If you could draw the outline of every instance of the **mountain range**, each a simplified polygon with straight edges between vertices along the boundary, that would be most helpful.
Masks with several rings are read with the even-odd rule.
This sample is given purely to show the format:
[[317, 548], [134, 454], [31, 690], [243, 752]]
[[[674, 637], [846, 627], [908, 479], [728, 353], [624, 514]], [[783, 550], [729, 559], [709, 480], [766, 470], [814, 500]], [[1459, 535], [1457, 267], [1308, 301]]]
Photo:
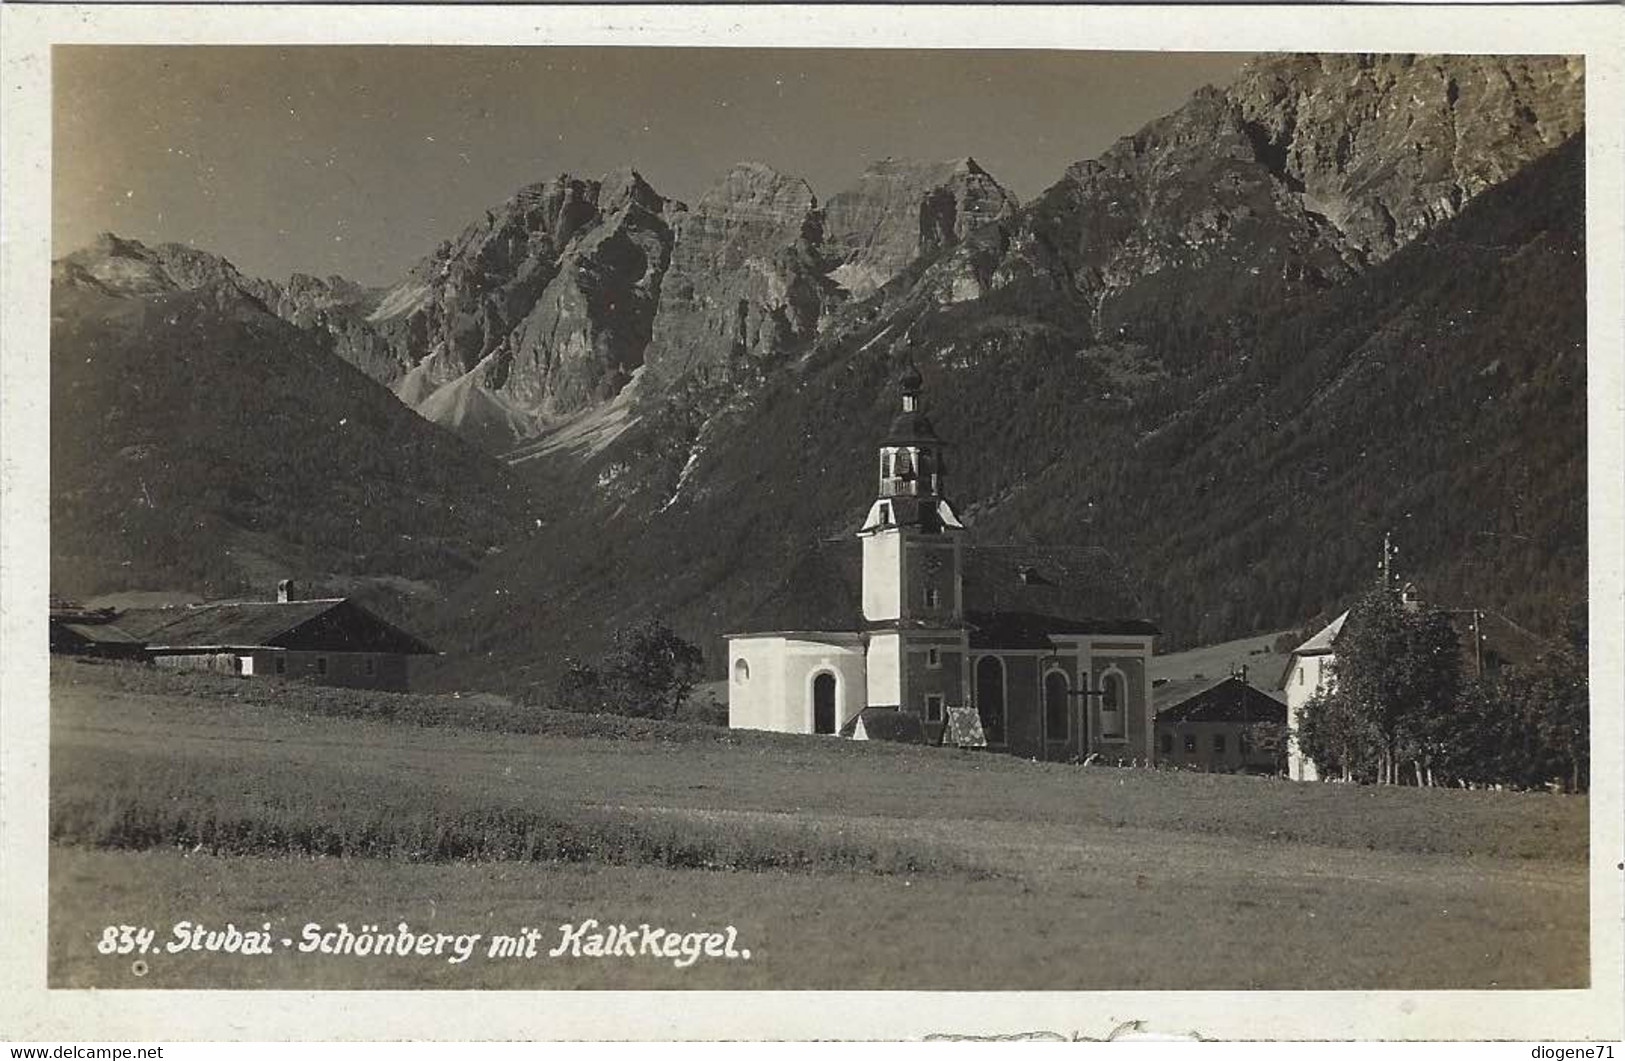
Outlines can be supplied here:
[[176, 244], [150, 248], [110, 236], [57, 262], [53, 287], [53, 580], [64, 589], [262, 581], [270, 567], [302, 564], [326, 577], [408, 581], [416, 617], [449, 653], [440, 681], [476, 686], [498, 668], [509, 688], [546, 680], [565, 655], [592, 653], [632, 617], [660, 613], [712, 651], [817, 541], [853, 532], [872, 491], [873, 447], [895, 399], [889, 383], [904, 358], [919, 366], [937, 430], [954, 443], [949, 486], [978, 539], [1102, 546], [1117, 556], [1171, 647], [1293, 626], [1334, 605], [1367, 578], [1385, 529], [1402, 540], [1409, 574], [1442, 603], [1493, 606], [1538, 629], [1557, 630], [1585, 596], [1583, 69], [1562, 57], [1386, 57], [1270, 56], [1067, 172], [1025, 205], [973, 159], [877, 162], [825, 201], [805, 181], [753, 162], [735, 165], [691, 206], [662, 196], [632, 168], [593, 178], [565, 175], [520, 189], [381, 290], [334, 278], [247, 279], [221, 258]]

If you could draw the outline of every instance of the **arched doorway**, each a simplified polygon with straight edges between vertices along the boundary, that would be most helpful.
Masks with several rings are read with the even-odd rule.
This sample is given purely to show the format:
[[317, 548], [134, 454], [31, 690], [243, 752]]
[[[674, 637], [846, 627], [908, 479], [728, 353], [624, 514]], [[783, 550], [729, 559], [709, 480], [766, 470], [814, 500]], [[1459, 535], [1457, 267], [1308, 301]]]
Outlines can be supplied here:
[[976, 668], [976, 705], [985, 737], [989, 744], [1005, 744], [1005, 703], [1004, 668], [1001, 660], [996, 656], [984, 656], [978, 662]]
[[1046, 675], [1044, 681], [1044, 705], [1045, 737], [1047, 742], [1064, 742], [1070, 738], [1070, 711], [1069, 682], [1065, 672], [1051, 669]]
[[836, 730], [836, 701], [837, 685], [835, 675], [825, 672], [817, 675], [813, 682], [813, 733], [818, 734], [834, 734]]

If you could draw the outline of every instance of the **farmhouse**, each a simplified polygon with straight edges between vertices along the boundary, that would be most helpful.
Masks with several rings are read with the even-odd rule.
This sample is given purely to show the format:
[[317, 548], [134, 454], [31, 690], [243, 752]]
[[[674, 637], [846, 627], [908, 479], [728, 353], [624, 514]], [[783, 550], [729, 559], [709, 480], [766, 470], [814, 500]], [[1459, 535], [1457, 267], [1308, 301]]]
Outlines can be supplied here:
[[1285, 757], [1284, 736], [1287, 706], [1280, 700], [1249, 684], [1244, 676], [1233, 675], [1225, 678], [1163, 681], [1155, 684], [1152, 692], [1158, 744], [1158, 762], [1206, 771], [1276, 773]]
[[[1532, 662], [1549, 649], [1545, 640], [1493, 609], [1469, 608], [1445, 609], [1461, 648], [1463, 673], [1478, 678], [1506, 667]], [[1331, 687], [1337, 642], [1350, 616], [1347, 609], [1295, 649], [1279, 683], [1287, 704], [1288, 746], [1288, 774], [1293, 780], [1318, 780], [1319, 774], [1314, 762], [1301, 752], [1297, 739], [1299, 710], [1313, 697]], [[1407, 583], [1399, 592], [1403, 606], [1413, 609], [1422, 606], [1413, 584]]]
[[1066, 760], [1095, 754], [1108, 761], [1150, 760], [1155, 756], [1148, 663], [1156, 627], [1139, 617], [1132, 589], [1104, 549], [972, 545], [946, 493], [944, 447], [920, 405], [921, 378], [912, 365], [901, 378], [901, 406], [878, 450], [878, 491], [855, 538], [822, 543], [809, 552], [751, 618], [752, 632], [729, 635], [729, 720], [732, 727], [832, 735], [848, 729], [860, 715], [866, 736], [915, 732], [912, 726], [880, 721], [888, 711], [913, 716], [927, 742], [939, 743], [951, 707], [974, 707], [989, 747], [1032, 758]]
[[321, 684], [400, 691], [408, 688], [411, 657], [434, 654], [434, 649], [346, 598], [299, 600], [293, 598], [291, 581], [281, 583], [276, 601], [229, 601], [168, 608], [131, 609], [118, 614], [110, 623], [122, 638], [140, 645], [143, 656], [158, 666], [172, 669], [205, 670], [248, 677], [299, 677]]
[[117, 659], [146, 659], [145, 645], [142, 640], [119, 625], [117, 612], [111, 608], [86, 608], [74, 602], [52, 600], [50, 607], [48, 622], [49, 652]]

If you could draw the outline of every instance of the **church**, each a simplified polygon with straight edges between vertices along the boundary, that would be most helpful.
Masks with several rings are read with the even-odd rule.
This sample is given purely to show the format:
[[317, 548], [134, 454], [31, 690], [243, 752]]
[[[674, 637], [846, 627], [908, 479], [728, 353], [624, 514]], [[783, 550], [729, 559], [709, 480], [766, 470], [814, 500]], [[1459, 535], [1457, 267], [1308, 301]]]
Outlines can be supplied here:
[[954, 709], [973, 709], [989, 749], [1042, 760], [1153, 761], [1155, 722], [1148, 665], [1157, 628], [1136, 615], [1139, 601], [1119, 565], [1104, 548], [973, 545], [947, 494], [945, 448], [921, 406], [921, 375], [910, 364], [899, 382], [902, 403], [879, 446], [877, 493], [856, 536], [821, 543], [808, 552], [750, 619], [751, 632], [728, 634], [728, 698], [730, 727], [804, 734], [917, 734], [928, 743], [941, 743]]

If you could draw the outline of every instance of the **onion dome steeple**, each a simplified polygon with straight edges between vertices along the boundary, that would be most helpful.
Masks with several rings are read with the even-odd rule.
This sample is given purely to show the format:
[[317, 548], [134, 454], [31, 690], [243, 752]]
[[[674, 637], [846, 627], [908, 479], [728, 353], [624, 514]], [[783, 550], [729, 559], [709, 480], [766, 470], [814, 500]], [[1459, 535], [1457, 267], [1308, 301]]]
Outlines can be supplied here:
[[932, 532], [963, 528], [944, 495], [945, 463], [942, 444], [923, 408], [920, 396], [924, 380], [911, 360], [906, 363], [897, 383], [901, 396], [901, 407], [893, 419], [879, 449], [879, 498], [872, 507], [861, 533], [896, 526], [909, 526]]

